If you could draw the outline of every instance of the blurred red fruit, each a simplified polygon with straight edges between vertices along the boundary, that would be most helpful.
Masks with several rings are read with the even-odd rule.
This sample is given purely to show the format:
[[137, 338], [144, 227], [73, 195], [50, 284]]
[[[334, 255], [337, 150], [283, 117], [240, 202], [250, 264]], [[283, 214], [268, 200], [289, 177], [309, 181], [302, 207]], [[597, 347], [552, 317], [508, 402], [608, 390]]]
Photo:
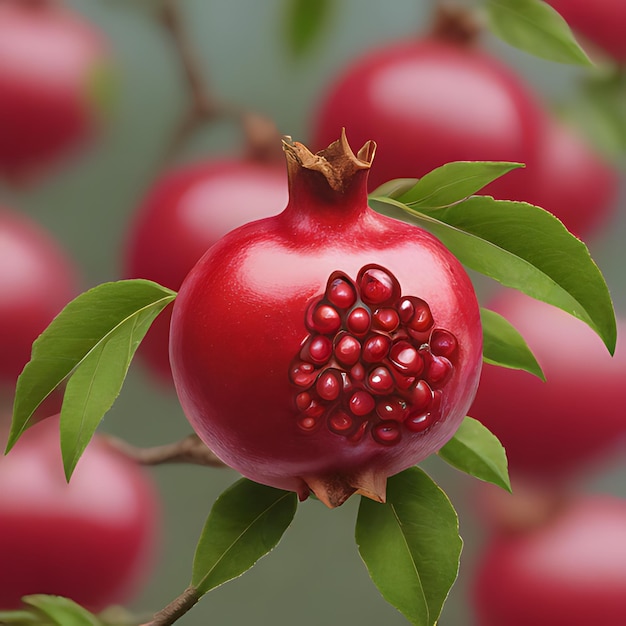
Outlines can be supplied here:
[[610, 496], [586, 496], [572, 501], [542, 525], [523, 532], [497, 534], [489, 540], [474, 572], [472, 597], [480, 626], [562, 626], [617, 625], [623, 623], [626, 612], [626, 501]]
[[0, 573], [0, 609], [18, 609], [22, 595], [38, 593], [55, 594], [68, 597], [94, 611], [99, 611], [110, 605], [129, 601], [146, 579], [155, 554], [159, 513], [157, 495], [150, 480], [140, 467], [116, 452], [97, 436], [88, 446], [69, 484], [64, 475], [59, 446], [58, 419], [52, 416], [27, 430], [8, 455], [0, 458]]
[[53, 238], [41, 227], [29, 218], [0, 206], [0, 316], [0, 386], [13, 387], [18, 376], [30, 357], [32, 343], [60, 311], [77, 293], [77, 272], [71, 261]]
[[479, 420], [497, 435], [506, 448], [511, 472], [548, 480], [555, 480], [577, 473], [593, 461], [598, 460], [615, 446], [619, 437], [626, 434], [626, 347], [623, 342], [626, 326], [624, 321], [619, 322], [617, 349], [614, 358], [609, 354], [602, 342], [587, 325], [558, 309], [530, 298], [519, 292], [506, 291], [488, 306], [507, 318], [522, 334], [541, 366], [547, 379], [545, 383], [529, 373], [488, 365], [483, 368], [478, 392], [469, 414]]
[[[216, 159], [188, 165], [166, 173], [152, 187], [135, 217], [126, 244], [123, 274], [128, 277], [149, 279], [177, 291], [184, 278], [208, 248], [229, 231], [247, 222], [278, 213], [286, 206], [288, 197], [287, 178], [284, 164], [266, 164], [250, 160], [220, 160]], [[157, 318], [140, 347], [140, 354], [155, 373], [163, 380], [171, 381], [168, 351], [171, 312], [167, 309]]]
[[59, 158], [85, 141], [95, 130], [104, 104], [105, 90], [110, 88], [111, 62], [107, 46], [101, 33], [92, 25], [57, 2], [49, 0], [6, 0], [0, 3], [0, 132], [0, 175], [17, 180], [28, 178], [52, 164]]
[[626, 2], [619, 0], [545, 0], [559, 12], [573, 29], [588, 39], [619, 62], [626, 62]]

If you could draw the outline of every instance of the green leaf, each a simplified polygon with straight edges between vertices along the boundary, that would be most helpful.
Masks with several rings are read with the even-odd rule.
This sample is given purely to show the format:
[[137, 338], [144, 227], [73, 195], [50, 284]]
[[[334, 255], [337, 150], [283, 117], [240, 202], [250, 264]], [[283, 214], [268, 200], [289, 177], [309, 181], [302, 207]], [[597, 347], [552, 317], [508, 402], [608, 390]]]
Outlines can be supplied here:
[[447, 596], [458, 574], [462, 541], [459, 535], [458, 519], [455, 511], [446, 495], [423, 470], [413, 467], [389, 479], [386, 504], [381, 504], [363, 497], [360, 504], [355, 535], [360, 554], [373, 581], [387, 602], [393, 605], [415, 626], [432, 626], [436, 624]]
[[73, 601], [64, 597], [41, 594], [26, 596], [22, 599], [25, 603], [38, 609], [44, 617], [48, 619], [50, 624], [57, 626], [103, 626], [103, 623], [94, 615]]
[[485, 308], [481, 308], [481, 318], [483, 329], [483, 360], [488, 363], [508, 368], [524, 370], [535, 375], [545, 381], [545, 377], [539, 364], [520, 333], [501, 315]]
[[249, 569], [262, 557], [271, 551], [278, 543], [294, 517], [297, 506], [297, 496], [293, 493], [258, 484], [247, 479], [241, 479], [229, 488], [216, 500], [208, 517], [196, 550], [193, 567], [192, 584], [200, 595], [242, 574]]
[[8, 611], [0, 611], [0, 624], [5, 625], [19, 625], [42, 626], [42, 620], [40, 612], [21, 609], [20, 610]]
[[451, 205], [472, 195], [493, 181], [514, 169], [525, 166], [519, 163], [497, 162], [465, 162], [461, 161], [446, 164], [428, 173], [416, 182], [414, 186], [400, 194], [396, 193], [392, 196], [403, 203], [416, 208], [439, 208]]
[[285, 32], [287, 42], [290, 50], [294, 56], [300, 57], [310, 50], [323, 33], [324, 28], [329, 21], [332, 12], [333, 4], [332, 0], [287, 0], [286, 9]]
[[556, 10], [541, 0], [487, 0], [486, 7], [492, 32], [506, 42], [513, 46], [538, 57], [557, 62], [580, 65], [592, 65], [591, 61], [574, 37], [569, 26]]
[[501, 487], [511, 492], [511, 486], [508, 474], [507, 460], [505, 450], [497, 438], [484, 425], [467, 415], [452, 439], [438, 451], [438, 456], [454, 467], [481, 480], [489, 482]]
[[128, 280], [102, 284], [82, 294], [68, 304], [33, 344], [31, 359], [18, 379], [11, 430], [7, 446], [8, 452], [27, 427], [34, 412], [48, 395], [70, 376], [61, 416], [61, 436], [65, 467], [68, 477], [102, 416], [110, 407], [118, 393], [133, 355], [153, 319], [175, 298], [175, 292], [147, 280]]
[[541, 208], [522, 202], [496, 200], [488, 196], [473, 196], [450, 207], [431, 211], [427, 209], [415, 210], [393, 199], [377, 198], [372, 204], [384, 213], [404, 220], [403, 211], [410, 215], [409, 221], [427, 229], [440, 239], [465, 266], [538, 299], [558, 307], [587, 323], [602, 339], [610, 353], [614, 352], [617, 332], [614, 310], [606, 282], [584, 243], [572, 235], [557, 218]]

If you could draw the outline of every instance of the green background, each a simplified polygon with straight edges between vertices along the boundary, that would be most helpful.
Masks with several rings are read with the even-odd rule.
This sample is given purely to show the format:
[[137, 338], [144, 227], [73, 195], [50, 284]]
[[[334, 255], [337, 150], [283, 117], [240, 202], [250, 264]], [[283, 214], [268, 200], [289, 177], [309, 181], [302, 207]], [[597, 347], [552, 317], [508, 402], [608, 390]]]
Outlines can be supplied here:
[[[167, 142], [185, 105], [187, 92], [173, 49], [154, 13], [158, 0], [75, 0], [71, 5], [98, 24], [110, 39], [120, 67], [120, 98], [101, 144], [30, 189], [0, 188], [0, 201], [35, 217], [61, 241], [83, 270], [83, 288], [120, 277], [120, 256], [129, 219], [146, 188], [159, 171]], [[340, 0], [319, 42], [299, 60], [290, 55], [285, 36], [285, 2], [281, 0], [180, 0], [180, 5], [213, 93], [222, 99], [272, 117], [282, 132], [306, 143], [312, 111], [330, 78], [346, 61], [377, 44], [425, 31], [429, 23], [433, 3], [417, 0]], [[211, 592], [179, 624], [282, 626], [353, 625], [370, 626], [407, 624], [405, 619], [381, 599], [358, 556], [352, 535], [358, 502], [355, 497], [338, 510], [330, 511], [314, 500], [304, 503], [279, 547], [243, 577]], [[154, 574], [131, 608], [147, 613], [162, 607], [184, 589], [189, 580], [195, 543], [214, 498], [238, 477], [230, 470], [165, 465], [151, 470], [163, 496], [162, 543]], [[118, 401], [102, 427], [140, 445], [167, 443], [190, 432], [173, 392], [157, 387], [137, 362]], [[473, 623], [466, 595], [473, 561], [484, 538], [474, 509], [474, 481], [447, 469], [435, 459], [424, 464], [449, 494], [460, 514], [465, 546], [459, 583], [453, 590], [440, 623], [447, 626], [465, 626]], [[483, 43], [515, 67], [548, 102], [576, 97], [576, 83], [585, 70], [543, 61], [515, 50], [485, 34]], [[620, 314], [626, 314], [626, 275], [624, 271], [626, 228], [625, 192], [623, 184], [615, 219], [590, 244], [592, 253], [606, 276]], [[237, 153], [242, 143], [239, 131], [232, 125], [220, 123], [199, 131], [186, 146], [181, 159], [206, 154]], [[591, 476], [583, 489], [609, 491], [626, 497], [626, 466], [616, 461]]]

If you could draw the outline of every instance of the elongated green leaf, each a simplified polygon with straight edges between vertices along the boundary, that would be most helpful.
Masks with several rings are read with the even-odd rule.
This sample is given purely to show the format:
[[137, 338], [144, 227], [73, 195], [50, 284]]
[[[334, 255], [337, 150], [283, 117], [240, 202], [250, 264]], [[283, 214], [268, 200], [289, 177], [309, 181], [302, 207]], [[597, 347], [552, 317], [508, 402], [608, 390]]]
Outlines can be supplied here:
[[102, 622], [94, 615], [73, 601], [60, 596], [46, 595], [28, 595], [23, 600], [26, 604], [35, 607], [39, 610], [43, 617], [49, 620], [49, 624], [57, 626], [104, 626]]
[[[69, 418], [68, 410], [73, 410], [81, 394], [91, 398], [87, 403], [91, 417], [97, 404], [104, 413], [119, 390], [117, 383], [113, 384], [107, 373], [113, 373], [119, 382], [120, 369], [126, 372], [127, 363], [150, 323], [175, 297], [175, 292], [147, 280], [129, 280], [102, 284], [82, 294], [68, 304], [33, 344], [31, 359], [18, 379], [11, 430], [7, 446], [7, 452], [27, 427], [34, 412], [44, 399], [70, 375], [79, 373], [79, 378], [72, 386], [64, 420], [66, 425], [83, 423], [82, 419]], [[123, 363], [93, 366], [97, 358], [118, 358], [122, 351], [119, 346], [126, 340], [128, 346]], [[91, 389], [78, 389], [80, 383], [91, 384]], [[98, 376], [90, 378], [89, 373], [98, 370]], [[85, 371], [77, 372], [84, 363]], [[110, 348], [106, 345], [111, 341], [115, 342]]]
[[297, 506], [297, 498], [295, 494], [258, 484], [247, 479], [241, 479], [229, 488], [216, 500], [208, 517], [196, 550], [193, 568], [192, 585], [202, 595], [212, 589], [242, 574], [276, 546], [293, 519]]
[[332, 0], [287, 0], [286, 9], [285, 32], [290, 51], [296, 56], [301, 56], [310, 50], [314, 43], [319, 40], [324, 28], [327, 24], [331, 15], [333, 6]]
[[439, 208], [448, 206], [466, 198], [480, 190], [494, 180], [517, 168], [524, 167], [519, 163], [495, 162], [453, 162], [444, 165], [428, 173], [418, 180], [414, 186], [403, 193], [393, 195], [396, 199], [403, 203], [416, 208]]
[[481, 480], [490, 482], [503, 488], [510, 492], [511, 488], [506, 455], [504, 448], [496, 437], [484, 426], [478, 421], [468, 416], [464, 420], [452, 439], [438, 451], [438, 456], [452, 466]]
[[536, 56], [556, 62], [583, 65], [592, 65], [590, 59], [577, 42], [566, 22], [557, 11], [541, 0], [487, 0], [487, 9], [492, 32], [509, 44]]
[[397, 199], [414, 187], [420, 179], [414, 178], [401, 178], [390, 180], [382, 184], [370, 193], [370, 197], [375, 199], [380, 196]]
[[459, 532], [457, 515], [446, 495], [423, 470], [413, 467], [389, 479], [387, 490], [387, 504], [381, 504], [362, 497], [359, 510], [355, 535], [360, 554], [366, 565], [371, 578], [385, 599], [399, 610], [414, 626], [435, 626], [450, 589], [457, 577], [462, 543]]
[[0, 611], [0, 625], [17, 625], [42, 626], [42, 620], [41, 615], [38, 611], [21, 609], [19, 610], [14, 610]]
[[481, 318], [483, 329], [483, 358], [485, 362], [492, 364], [514, 369], [521, 369], [533, 374], [545, 381], [545, 377], [539, 364], [520, 333], [502, 316], [495, 312], [481, 307]]
[[587, 323], [602, 339], [610, 352], [614, 352], [616, 340], [616, 327], [615, 314], [606, 282], [584, 243], [571, 235], [559, 220], [543, 209], [521, 202], [495, 200], [488, 196], [474, 196], [464, 201], [443, 209], [417, 211], [393, 199], [377, 198], [371, 205], [384, 213], [404, 219], [403, 211], [410, 215], [409, 221], [416, 223], [430, 231], [442, 241], [465, 266], [494, 279], [506, 286], [513, 287], [535, 298], [558, 307]]
[[81, 455], [91, 439], [103, 416], [111, 407], [120, 392], [134, 354], [154, 319], [162, 309], [161, 302], [139, 311], [119, 324], [106, 340], [96, 345], [84, 359], [69, 380], [66, 388], [61, 412], [60, 425], [61, 447], [66, 475], [69, 479]]

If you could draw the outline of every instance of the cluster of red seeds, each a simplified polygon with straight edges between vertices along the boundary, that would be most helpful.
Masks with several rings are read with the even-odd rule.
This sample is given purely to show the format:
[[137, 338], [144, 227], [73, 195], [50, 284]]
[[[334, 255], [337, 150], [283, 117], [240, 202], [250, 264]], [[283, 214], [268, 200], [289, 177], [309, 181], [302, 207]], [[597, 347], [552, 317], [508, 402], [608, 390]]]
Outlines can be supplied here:
[[359, 442], [368, 431], [378, 443], [389, 445], [399, 442], [404, 432], [422, 433], [441, 417], [442, 389], [452, 374], [457, 348], [457, 339], [449, 331], [436, 327], [430, 308], [424, 300], [414, 296], [402, 296], [399, 283], [392, 273], [377, 265], [365, 265], [359, 272], [355, 282], [342, 272], [331, 273], [324, 295], [312, 303], [307, 312], [305, 323], [310, 332], [290, 367], [290, 379], [297, 389], [294, 401], [298, 411], [298, 425], [304, 432], [314, 432], [322, 423], [333, 432], [355, 442]]

